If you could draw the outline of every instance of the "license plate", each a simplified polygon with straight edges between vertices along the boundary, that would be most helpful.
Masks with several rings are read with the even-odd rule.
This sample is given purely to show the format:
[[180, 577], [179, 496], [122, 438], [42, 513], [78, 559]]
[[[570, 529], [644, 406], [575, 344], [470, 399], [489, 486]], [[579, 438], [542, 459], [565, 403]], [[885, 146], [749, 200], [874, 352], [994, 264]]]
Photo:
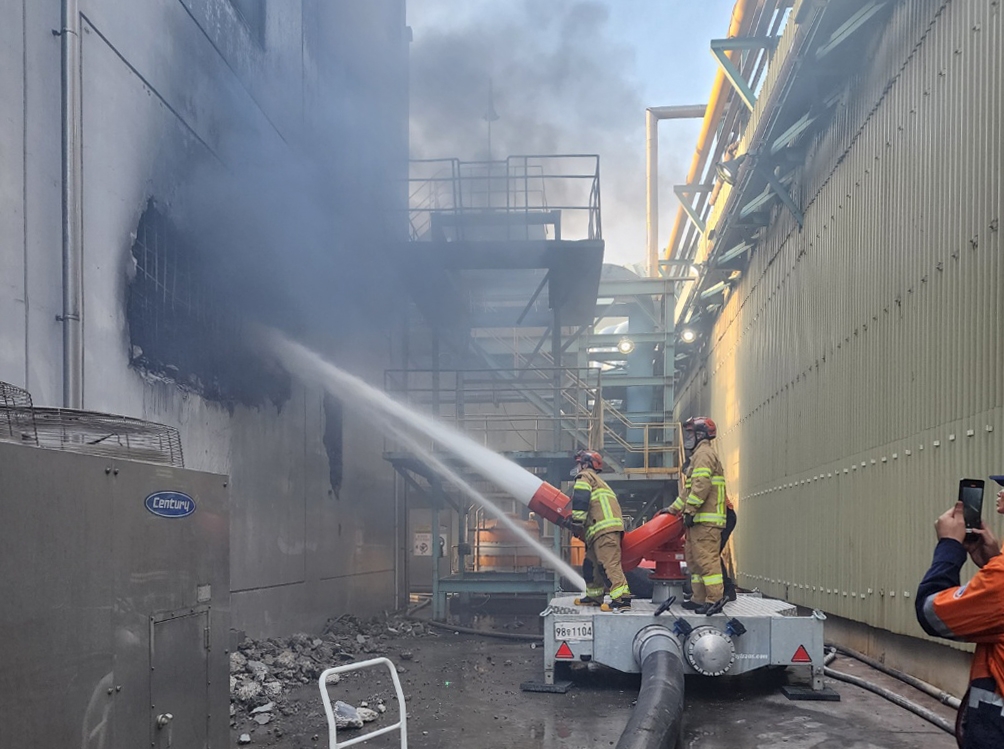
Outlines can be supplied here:
[[593, 624], [591, 619], [585, 619], [580, 621], [556, 621], [554, 624], [554, 639], [557, 641], [589, 641], [593, 640]]

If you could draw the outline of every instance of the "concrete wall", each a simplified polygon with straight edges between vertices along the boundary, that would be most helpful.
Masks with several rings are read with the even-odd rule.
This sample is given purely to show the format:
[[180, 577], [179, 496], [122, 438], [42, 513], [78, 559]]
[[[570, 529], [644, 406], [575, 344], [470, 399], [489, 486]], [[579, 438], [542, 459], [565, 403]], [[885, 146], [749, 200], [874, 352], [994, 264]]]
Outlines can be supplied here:
[[[347, 174], [380, 168], [384, 177], [407, 156], [406, 47], [403, 0], [267, 2], [263, 44], [227, 0], [81, 0], [84, 284], [84, 407], [176, 425], [181, 431], [187, 467], [232, 475], [232, 565], [234, 625], [256, 635], [316, 627], [341, 611], [375, 612], [395, 604], [394, 474], [381, 457], [383, 442], [360, 414], [345, 412], [345, 479], [337, 497], [331, 489], [323, 435], [323, 397], [317, 388], [294, 379], [288, 403], [227, 407], [131, 368], [125, 303], [134, 230], [148, 199], [184, 204], [186, 178], [195, 167], [229, 170], [227, 141], [236, 126], [266, 149], [281, 151], [327, 126], [334, 110], [342, 114], [337, 126]], [[61, 259], [60, 40], [50, 32], [61, 27], [59, 0], [19, 0], [6, 5], [0, 31], [0, 341], [0, 379], [28, 389], [38, 405], [61, 406]], [[378, 383], [392, 356], [392, 332], [350, 321], [361, 333], [364, 353], [352, 357], [348, 367]], [[327, 351], [349, 351], [355, 344], [345, 333], [318, 342]], [[371, 133], [364, 144], [351, 140], [366, 128]]]

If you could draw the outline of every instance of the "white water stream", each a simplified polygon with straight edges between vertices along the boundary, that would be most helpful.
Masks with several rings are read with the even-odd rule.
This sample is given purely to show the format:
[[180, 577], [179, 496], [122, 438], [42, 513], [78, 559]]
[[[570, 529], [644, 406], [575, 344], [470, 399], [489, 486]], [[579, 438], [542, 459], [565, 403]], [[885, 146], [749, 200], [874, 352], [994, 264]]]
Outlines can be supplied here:
[[541, 479], [504, 457], [475, 442], [459, 431], [395, 400], [359, 378], [345, 372], [313, 351], [275, 331], [265, 331], [266, 341], [289, 371], [312, 380], [336, 397], [353, 406], [364, 405], [379, 414], [378, 421], [406, 446], [462, 492], [481, 505], [527, 544], [535, 549], [547, 563], [581, 590], [586, 588], [584, 579], [558, 556], [516, 523], [499, 508], [475, 489], [415, 438], [396, 429], [398, 423], [403, 424], [433, 440], [467, 463], [485, 478], [501, 488], [526, 505], [543, 483]]

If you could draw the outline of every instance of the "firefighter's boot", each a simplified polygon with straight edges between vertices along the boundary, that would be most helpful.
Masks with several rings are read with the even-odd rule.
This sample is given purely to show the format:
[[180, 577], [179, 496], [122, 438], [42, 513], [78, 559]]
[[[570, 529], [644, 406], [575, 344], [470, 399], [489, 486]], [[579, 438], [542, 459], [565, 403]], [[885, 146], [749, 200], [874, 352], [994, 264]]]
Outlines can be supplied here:
[[576, 606], [599, 607], [603, 608], [604, 604], [602, 599], [597, 599], [587, 595], [580, 598], [576, 598], [574, 602]]

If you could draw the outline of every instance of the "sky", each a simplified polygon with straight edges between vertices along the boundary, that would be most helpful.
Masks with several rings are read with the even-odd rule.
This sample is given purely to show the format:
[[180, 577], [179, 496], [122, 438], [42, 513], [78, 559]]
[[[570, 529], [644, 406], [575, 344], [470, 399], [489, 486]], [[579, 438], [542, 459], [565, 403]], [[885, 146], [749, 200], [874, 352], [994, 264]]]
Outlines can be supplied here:
[[[488, 79], [492, 79], [495, 109], [500, 119], [492, 124], [493, 157], [524, 153], [600, 153], [603, 226], [607, 262], [631, 265], [645, 262], [645, 146], [644, 111], [646, 107], [706, 103], [717, 65], [709, 50], [710, 39], [726, 36], [734, 0], [408, 0], [408, 22], [414, 31], [411, 52], [411, 156], [483, 159], [487, 152], [487, 126], [482, 117], [486, 109]], [[678, 204], [671, 186], [685, 181], [700, 125], [697, 120], [660, 123], [660, 248], [667, 242]]]

